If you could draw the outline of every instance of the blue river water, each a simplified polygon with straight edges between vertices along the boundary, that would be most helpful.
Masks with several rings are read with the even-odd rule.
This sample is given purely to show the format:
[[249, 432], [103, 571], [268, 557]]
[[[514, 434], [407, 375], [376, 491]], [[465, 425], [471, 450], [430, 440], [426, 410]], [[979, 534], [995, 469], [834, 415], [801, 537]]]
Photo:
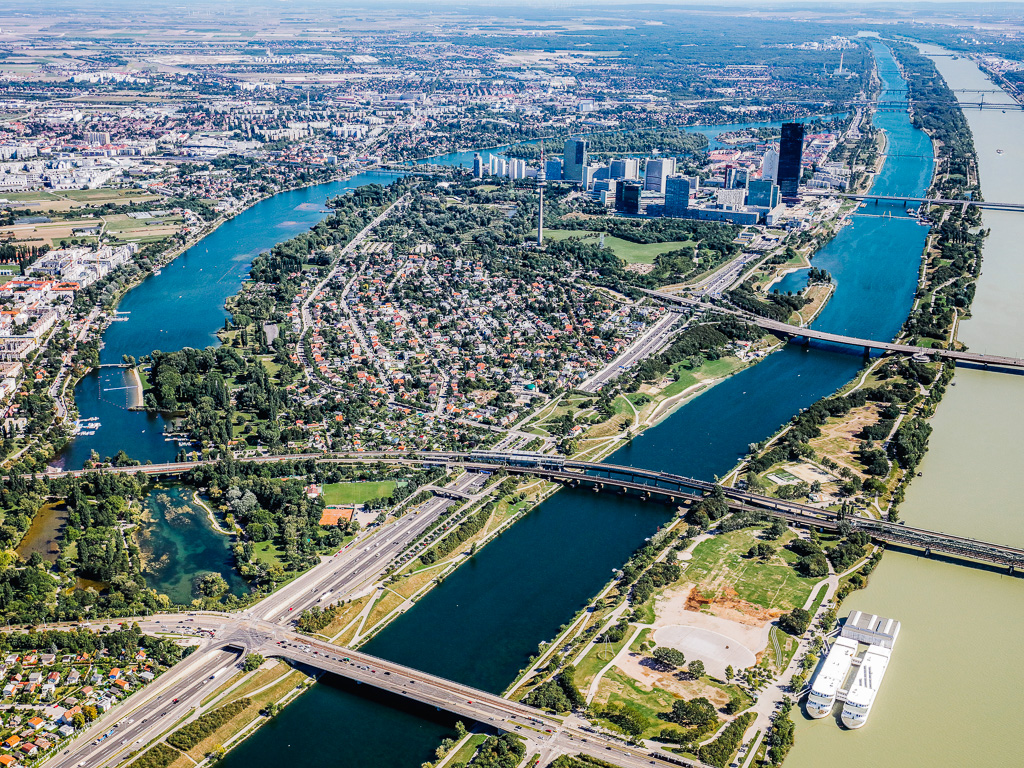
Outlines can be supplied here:
[[[282, 193], [260, 202], [224, 224], [123, 297], [117, 309], [129, 319], [112, 323], [102, 335], [101, 363], [119, 363], [125, 354], [138, 358], [155, 350], [174, 351], [187, 347], [202, 348], [219, 343], [216, 335], [229, 315], [224, 308], [224, 300], [238, 292], [255, 256], [310, 228], [330, 212], [323, 203], [333, 197], [368, 183], [390, 184], [397, 174], [373, 172], [360, 174], [347, 181], [334, 182]], [[128, 410], [128, 383], [123, 369], [109, 368], [91, 372], [75, 388], [75, 400], [82, 418], [99, 418], [95, 434], [77, 436], [58, 459], [60, 465], [78, 469], [94, 450], [103, 459], [123, 449], [134, 459], [156, 463], [175, 460], [178, 445], [163, 438], [164, 417]]]
[[[548, 640], [608, 579], [629, 553], [666, 520], [668, 511], [638, 502], [564, 489], [516, 524], [364, 647], [369, 652], [492, 691], [502, 691], [541, 641]], [[614, 455], [614, 462], [667, 470], [707, 479], [729, 471], [750, 443], [764, 439], [799, 410], [847, 383], [861, 367], [860, 355], [824, 348], [788, 347], [697, 397]], [[223, 763], [227, 768], [262, 768], [290, 762], [313, 768], [411, 766], [430, 758], [439, 739], [451, 733], [452, 720], [441, 713], [343, 681], [333, 679], [313, 689], [230, 754]], [[834, 274], [837, 292], [815, 326], [880, 339], [894, 338], [911, 306], [926, 229], [901, 215], [901, 207], [878, 210], [895, 218], [864, 216], [842, 231], [814, 260]], [[927, 139], [913, 128], [906, 113], [878, 114], [878, 122], [888, 133], [891, 155], [874, 189], [914, 196], [926, 188], [932, 170]], [[888, 90], [902, 91], [903, 82], [887, 48], [875, 45], [880, 74]]]

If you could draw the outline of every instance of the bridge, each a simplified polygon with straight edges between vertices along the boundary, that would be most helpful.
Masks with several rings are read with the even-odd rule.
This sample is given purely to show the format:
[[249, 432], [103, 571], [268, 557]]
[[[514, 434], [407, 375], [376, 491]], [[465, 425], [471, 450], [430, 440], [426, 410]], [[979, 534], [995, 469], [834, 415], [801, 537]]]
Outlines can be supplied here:
[[[667, 472], [598, 462], [590, 462], [529, 452], [505, 451], [445, 452], [421, 451], [404, 453], [384, 452], [317, 454], [294, 454], [233, 459], [242, 462], [271, 463], [290, 461], [312, 461], [318, 463], [359, 463], [376, 462], [415, 465], [455, 465], [475, 472], [491, 472], [499, 469], [513, 475], [531, 475], [577, 488], [588, 487], [598, 491], [637, 495], [643, 500], [656, 500], [674, 504], [692, 504], [717, 487], [714, 483]], [[926, 555], [941, 553], [953, 559], [987, 563], [1007, 568], [1013, 574], [1024, 567], [1024, 549], [869, 518], [845, 516], [798, 502], [768, 497], [738, 488], [722, 487], [729, 507], [738, 511], [755, 511], [779, 518], [794, 526], [836, 531], [844, 523], [855, 529], [863, 530], [875, 540], [924, 551]], [[180, 475], [198, 467], [216, 465], [220, 460], [189, 462], [55, 472], [49, 476], [82, 476], [90, 472], [123, 473], [143, 472], [148, 475]], [[463, 498], [464, 492], [441, 489], [450, 498]]]
[[826, 190], [809, 190], [803, 190], [802, 194], [818, 196], [838, 197], [861, 201], [872, 201], [886, 203], [895, 203], [925, 205], [946, 205], [966, 207], [970, 206], [985, 209], [1008, 211], [1024, 212], [1024, 203], [998, 202], [975, 200], [898, 196], [866, 193], [860, 194], [842, 193]]
[[876, 351], [906, 355], [923, 359], [938, 359], [970, 364], [983, 368], [1010, 369], [1016, 371], [1024, 370], [1024, 359], [965, 351], [942, 349], [879, 341], [816, 330], [777, 321], [737, 309], [719, 306], [698, 300], [654, 290], [644, 290], [648, 294], [667, 302], [685, 305], [700, 309], [731, 314], [772, 333], [789, 339], [802, 338], [808, 342], [812, 340], [840, 345], [862, 348], [865, 352]]

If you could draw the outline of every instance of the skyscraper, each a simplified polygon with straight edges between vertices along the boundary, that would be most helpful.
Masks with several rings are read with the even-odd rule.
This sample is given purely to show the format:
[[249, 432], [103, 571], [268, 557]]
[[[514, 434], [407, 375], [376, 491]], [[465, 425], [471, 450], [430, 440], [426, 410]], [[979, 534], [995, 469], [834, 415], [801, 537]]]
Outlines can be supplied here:
[[669, 175], [666, 180], [665, 203], [664, 212], [667, 217], [684, 217], [689, 206], [689, 200], [692, 188], [691, 179], [682, 175]]
[[762, 171], [761, 178], [767, 180], [776, 181], [778, 176], [779, 154], [778, 149], [772, 146], [765, 153], [762, 164]]
[[612, 160], [609, 167], [609, 178], [614, 179], [621, 179], [634, 180], [639, 179], [639, 158], [624, 158]]
[[666, 178], [671, 174], [675, 172], [675, 158], [663, 158], [659, 159], [648, 159], [645, 167], [644, 190], [664, 194], [666, 187]]
[[563, 159], [563, 180], [578, 182], [583, 182], [583, 169], [587, 164], [587, 154], [588, 142], [584, 139], [567, 139], [564, 144]]
[[799, 184], [802, 172], [802, 154], [804, 134], [804, 126], [799, 123], [784, 123], [781, 128], [781, 135], [777, 181], [784, 198], [797, 198]]
[[773, 181], [766, 179], [759, 180], [755, 179], [749, 181], [747, 196], [747, 206], [760, 207], [771, 209], [775, 208], [779, 203], [780, 199], [779, 188]]
[[473, 176], [476, 178], [482, 178], [484, 173], [483, 168], [484, 168], [482, 158], [480, 153], [475, 153], [473, 160]]
[[640, 204], [642, 193], [642, 187], [640, 183], [636, 182], [625, 182], [616, 185], [615, 198], [616, 205], [615, 206], [616, 210], [630, 214], [638, 214], [640, 210]]
[[547, 180], [558, 181], [562, 180], [562, 160], [557, 158], [553, 159], [548, 159], [544, 162], [545, 174]]

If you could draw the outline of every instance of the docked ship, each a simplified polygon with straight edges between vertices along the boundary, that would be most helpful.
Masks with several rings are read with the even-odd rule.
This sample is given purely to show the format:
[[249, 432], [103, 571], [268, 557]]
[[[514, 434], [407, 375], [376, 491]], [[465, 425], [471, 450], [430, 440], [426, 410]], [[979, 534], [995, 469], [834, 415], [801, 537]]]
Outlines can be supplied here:
[[[900, 621], [854, 610], [847, 619], [821, 667], [815, 677], [806, 704], [806, 711], [811, 718], [825, 718], [831, 713], [836, 702], [842, 702], [841, 722], [848, 728], [855, 729], [862, 727], [866, 722], [888, 666], [894, 644], [900, 630]], [[851, 674], [851, 669], [853, 676], [852, 684], [845, 685]], [[861, 652], [862, 645], [867, 647]]]

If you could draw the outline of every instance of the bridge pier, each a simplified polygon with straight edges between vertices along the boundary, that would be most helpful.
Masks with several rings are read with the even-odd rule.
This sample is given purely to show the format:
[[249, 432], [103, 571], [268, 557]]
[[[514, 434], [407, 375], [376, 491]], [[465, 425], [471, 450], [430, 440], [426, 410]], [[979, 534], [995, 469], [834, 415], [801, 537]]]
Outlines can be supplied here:
[[863, 357], [865, 361], [870, 360], [871, 354], [871, 347], [867, 346], [864, 346], [863, 351]]
[[925, 555], [926, 557], [930, 557], [931, 555], [931, 549], [930, 547], [926, 547], [925, 550]]

